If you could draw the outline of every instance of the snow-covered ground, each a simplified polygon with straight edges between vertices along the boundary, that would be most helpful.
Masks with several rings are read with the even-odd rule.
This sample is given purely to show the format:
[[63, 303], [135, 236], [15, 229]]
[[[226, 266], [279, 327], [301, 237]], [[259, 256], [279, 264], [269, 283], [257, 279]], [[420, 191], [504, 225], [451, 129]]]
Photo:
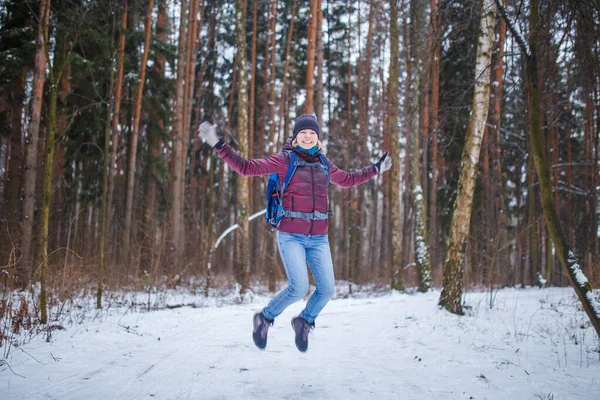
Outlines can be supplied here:
[[[289, 320], [301, 311], [304, 302], [296, 303], [277, 319], [269, 334], [267, 350], [256, 349], [251, 338], [251, 316], [268, 301], [268, 297], [256, 296], [247, 304], [196, 308], [188, 307], [147, 312], [113, 313], [100, 319], [90, 319], [54, 333], [49, 343], [39, 336], [20, 349], [12, 349], [7, 360], [12, 370], [5, 365], [0, 368], [0, 399], [296, 399], [598, 399], [600, 391], [600, 359], [598, 338], [570, 288], [554, 289], [507, 289], [497, 292], [493, 308], [489, 309], [489, 293], [467, 293], [468, 315], [460, 317], [437, 308], [438, 291], [422, 294], [392, 293], [370, 297], [335, 299], [324, 309], [310, 338], [308, 353], [298, 353]], [[176, 301], [194, 302], [189, 298]]]

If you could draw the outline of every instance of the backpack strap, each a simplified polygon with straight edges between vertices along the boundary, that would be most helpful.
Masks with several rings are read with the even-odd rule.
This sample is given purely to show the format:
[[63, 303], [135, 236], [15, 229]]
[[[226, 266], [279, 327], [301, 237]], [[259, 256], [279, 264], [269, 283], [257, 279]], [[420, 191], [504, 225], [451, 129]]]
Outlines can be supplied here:
[[281, 191], [280, 195], [282, 199], [285, 189], [287, 188], [290, 181], [297, 168], [298, 164], [298, 156], [295, 152], [290, 150], [286, 150], [289, 155], [289, 163], [287, 171], [284, 179], [281, 186]]
[[303, 160], [297, 161], [297, 166], [317, 167], [315, 168], [317, 168], [326, 174], [328, 179], [328, 185], [330, 182], [329, 163], [325, 156], [321, 154], [319, 154], [320, 163], [309, 163]]
[[306, 212], [301, 212], [285, 210], [279, 210], [277, 215], [284, 217], [295, 218], [302, 219], [308, 222], [311, 220], [326, 220], [329, 216], [333, 216], [334, 214], [332, 210], [329, 210], [325, 213], [317, 211], [314, 211], [310, 213]]
[[330, 183], [330, 178], [329, 163], [325, 155], [324, 155], [320, 153], [319, 155], [319, 159], [320, 159], [323, 172], [327, 175], [328, 183]]
[[[299, 162], [297, 153], [291, 150], [285, 150], [289, 156], [289, 161], [288, 168], [277, 197], [280, 199], [276, 210], [269, 221], [269, 215], [266, 220], [274, 226], [278, 226], [280, 221], [285, 217], [302, 219], [308, 222], [312, 220], [325, 220], [330, 216], [334, 215], [333, 211], [329, 210], [324, 213], [318, 211], [314, 211], [310, 213], [285, 210], [282, 204], [283, 195], [290, 181], [298, 166], [302, 166], [315, 167], [320, 169], [327, 175], [328, 183], [330, 182], [329, 163], [324, 155], [319, 154], [320, 163], [307, 163], [301, 159]], [[278, 181], [278, 174], [271, 174], [269, 183]], [[267, 209], [269, 209], [270, 199], [267, 197]], [[274, 193], [272, 196], [276, 196]]]

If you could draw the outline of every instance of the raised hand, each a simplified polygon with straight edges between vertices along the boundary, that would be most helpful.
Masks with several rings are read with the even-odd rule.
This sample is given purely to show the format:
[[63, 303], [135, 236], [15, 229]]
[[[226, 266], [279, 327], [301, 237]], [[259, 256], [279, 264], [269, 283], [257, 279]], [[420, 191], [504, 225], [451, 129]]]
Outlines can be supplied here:
[[385, 152], [378, 162], [374, 164], [379, 174], [387, 171], [391, 168], [392, 164], [392, 161], [390, 157], [388, 152]]
[[217, 130], [217, 126], [215, 123], [214, 125], [207, 121], [205, 121], [199, 126], [198, 133], [199, 137], [203, 139], [206, 143], [212, 147], [216, 146], [222, 138], [218, 135]]

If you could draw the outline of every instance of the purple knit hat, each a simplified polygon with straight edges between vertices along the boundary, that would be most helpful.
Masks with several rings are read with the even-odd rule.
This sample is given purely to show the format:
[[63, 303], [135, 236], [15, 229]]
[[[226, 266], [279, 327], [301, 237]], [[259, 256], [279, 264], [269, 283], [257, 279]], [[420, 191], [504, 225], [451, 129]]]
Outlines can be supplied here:
[[293, 130], [292, 141], [294, 140], [299, 132], [305, 129], [310, 129], [316, 132], [318, 137], [320, 136], [320, 128], [317, 120], [315, 116], [310, 114], [303, 114], [296, 118], [295, 121]]

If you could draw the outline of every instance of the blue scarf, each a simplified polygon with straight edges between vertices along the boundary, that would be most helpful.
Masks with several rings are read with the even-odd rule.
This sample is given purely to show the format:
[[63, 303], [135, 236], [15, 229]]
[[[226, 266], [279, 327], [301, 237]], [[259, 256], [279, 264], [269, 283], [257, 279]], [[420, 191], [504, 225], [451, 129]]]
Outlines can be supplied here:
[[316, 146], [316, 145], [309, 149], [305, 149], [298, 145], [299, 146], [295, 146], [295, 149], [299, 150], [308, 154], [311, 156], [315, 155], [319, 150], [318, 146]]

